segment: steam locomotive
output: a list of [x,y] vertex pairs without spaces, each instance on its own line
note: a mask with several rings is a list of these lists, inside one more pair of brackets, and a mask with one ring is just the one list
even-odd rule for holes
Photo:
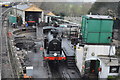
[[46,33],[48,34],[45,34],[44,43],[44,55],[43,53],[44,60],[66,60],[66,58],[62,50],[62,40],[61,40],[59,36],[58,38],[58,31],[55,29],[51,29],[51,30]]

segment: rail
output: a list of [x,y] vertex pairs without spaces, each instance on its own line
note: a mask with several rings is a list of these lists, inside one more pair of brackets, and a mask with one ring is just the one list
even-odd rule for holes
[[46,70],[48,75],[48,79],[51,79],[52,77],[52,76],[49,65],[48,66],[48,62],[44,61],[43,60],[44,66],[45,68],[46,66]]
[[[1,31],[0,36],[1,34],[1,40],[0,38],[1,42],[1,62],[3,62],[3,61],[5,57],[5,56],[2,55],[6,55],[7,59],[9,61],[8,65],[9,63],[9,67],[8,70],[11,66],[12,69],[12,67],[10,59],[9,51],[8,44],[8,39],[6,33],[7,35],[7,27],[5,30],[5,32],[3,27],[6,27],[8,26],[8,24],[7,20],[5,19],[7,16],[7,10],[5,11],[1,14],[2,20],[1,18],[2,22],[1,20],[2,25],[1,25],[0,29]],[[11,72],[11,77],[14,78],[14,74],[12,73]],[[1,63],[1,69],[2,71],[2,66],[4,66],[6,64],[3,65],[3,63]],[[4,25],[3,24],[6,24],[6,26]],[[6,20],[6,23],[3,22],[5,22]],[[4,36],[3,37],[3,35],[4,35]],[[4,41],[4,39],[5,39],[5,40]],[[3,46],[4,46],[4,47],[3,48]],[[5,53],[5,51],[6,51],[6,52]],[[12,70],[11,69],[11,71],[12,71]],[[3,70],[3,72],[4,72],[4,71]],[[9,73],[9,72],[8,71],[8,73]],[[2,79],[2,76],[1,77]]]

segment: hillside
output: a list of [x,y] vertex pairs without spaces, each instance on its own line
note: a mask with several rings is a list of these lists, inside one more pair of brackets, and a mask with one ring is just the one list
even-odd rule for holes
[[93,3],[88,2],[90,3],[73,2],[45,2],[39,3],[41,2],[35,3],[35,2],[33,3],[37,5],[44,10],[48,10],[52,11],[56,14],[62,16],[80,16],[84,14],[87,14],[88,10],[91,8],[92,4]]
[[92,6],[90,10],[89,9],[88,13],[92,12],[92,14],[99,14],[104,15],[117,16],[118,14],[117,13],[118,9],[117,11],[118,7],[118,2],[95,2]]

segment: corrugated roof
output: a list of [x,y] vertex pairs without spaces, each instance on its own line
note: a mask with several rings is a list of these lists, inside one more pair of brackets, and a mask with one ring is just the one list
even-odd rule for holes
[[19,4],[21,5],[13,6],[13,8],[16,8],[20,10],[27,11],[43,11],[43,10],[32,4],[27,5],[29,4]]
[[99,15],[85,15],[89,18],[93,18],[98,19],[113,19],[113,18],[109,16]]
[[55,29],[55,27],[51,26],[47,26],[43,27],[43,29]]
[[[117,58],[114,58],[110,57],[112,58],[108,57],[102,57],[104,56],[100,57],[99,55],[100,60],[108,66],[119,66],[120,65]],[[110,61],[111,58],[111,63]]]
[[20,10],[24,10],[30,7],[32,4],[28,5],[29,4],[19,4],[21,5],[13,6],[13,8],[16,8]]

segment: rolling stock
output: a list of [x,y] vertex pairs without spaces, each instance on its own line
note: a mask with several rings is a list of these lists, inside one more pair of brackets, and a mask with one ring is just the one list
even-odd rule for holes
[[44,53],[44,60],[66,60],[66,58],[62,50],[62,45],[61,40],[58,36],[58,31],[55,29],[51,29],[51,30],[47,32],[49,33],[47,33],[45,38],[44,39],[44,50],[45,48]]

